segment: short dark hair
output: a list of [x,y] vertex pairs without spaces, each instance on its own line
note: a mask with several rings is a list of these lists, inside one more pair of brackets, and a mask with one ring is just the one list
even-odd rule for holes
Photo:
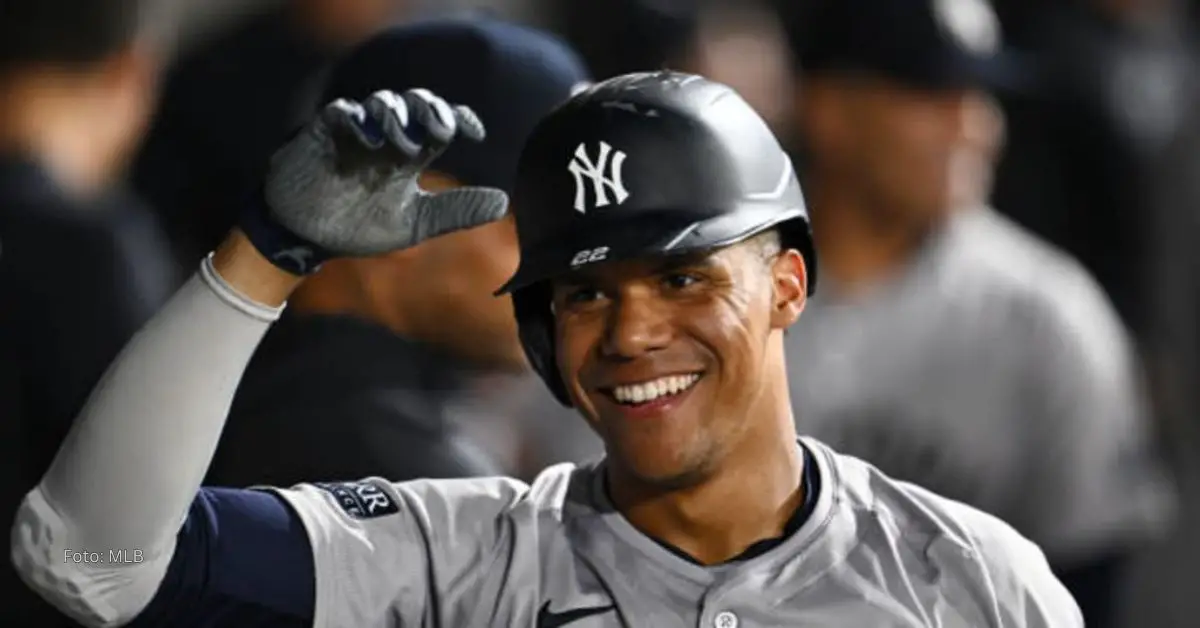
[[6,72],[25,65],[84,66],[101,61],[132,43],[139,34],[147,5],[154,0],[0,0],[0,72]]

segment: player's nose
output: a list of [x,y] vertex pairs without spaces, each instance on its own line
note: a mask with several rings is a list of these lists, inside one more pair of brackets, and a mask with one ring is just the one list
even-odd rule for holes
[[669,345],[674,333],[667,305],[650,294],[642,294],[633,289],[616,298],[608,310],[604,337],[600,349],[602,357],[613,359],[630,359],[664,348]]

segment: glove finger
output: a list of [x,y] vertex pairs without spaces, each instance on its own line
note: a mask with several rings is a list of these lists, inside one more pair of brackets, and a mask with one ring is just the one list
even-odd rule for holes
[[408,158],[416,158],[423,148],[424,143],[421,138],[412,136],[412,117],[410,109],[405,100],[393,92],[385,90],[374,92],[366,101],[366,108],[375,119],[379,121],[381,132],[388,142]]
[[486,224],[501,219],[507,214],[509,201],[506,193],[498,189],[481,187],[461,187],[423,197],[418,208],[416,242],[441,235]]
[[350,135],[362,146],[372,149],[376,149],[382,147],[385,141],[382,129],[378,123],[374,121],[365,108],[359,103],[343,99],[339,99],[327,105],[322,111],[321,119],[330,128]]
[[417,88],[407,91],[403,97],[408,104],[411,117],[410,126],[418,127],[425,132],[425,145],[435,151],[443,150],[452,141],[457,129],[457,121],[453,110],[444,100],[426,89]]
[[456,121],[458,135],[465,137],[476,142],[482,142],[486,137],[486,129],[479,117],[472,109],[465,105],[455,105],[453,109]]

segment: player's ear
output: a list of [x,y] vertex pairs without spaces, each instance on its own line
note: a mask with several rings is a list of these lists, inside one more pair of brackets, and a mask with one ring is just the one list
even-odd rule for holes
[[775,257],[771,264],[771,272],[773,292],[773,302],[771,324],[773,328],[784,330],[797,321],[805,306],[807,295],[807,271],[803,255],[794,249],[785,249]]

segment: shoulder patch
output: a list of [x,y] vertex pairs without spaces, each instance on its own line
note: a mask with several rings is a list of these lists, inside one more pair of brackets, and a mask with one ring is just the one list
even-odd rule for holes
[[399,507],[391,495],[381,486],[381,482],[377,480],[362,480],[351,482],[325,483],[314,483],[314,485],[332,495],[341,509],[352,518],[361,520],[377,518],[399,513]]

